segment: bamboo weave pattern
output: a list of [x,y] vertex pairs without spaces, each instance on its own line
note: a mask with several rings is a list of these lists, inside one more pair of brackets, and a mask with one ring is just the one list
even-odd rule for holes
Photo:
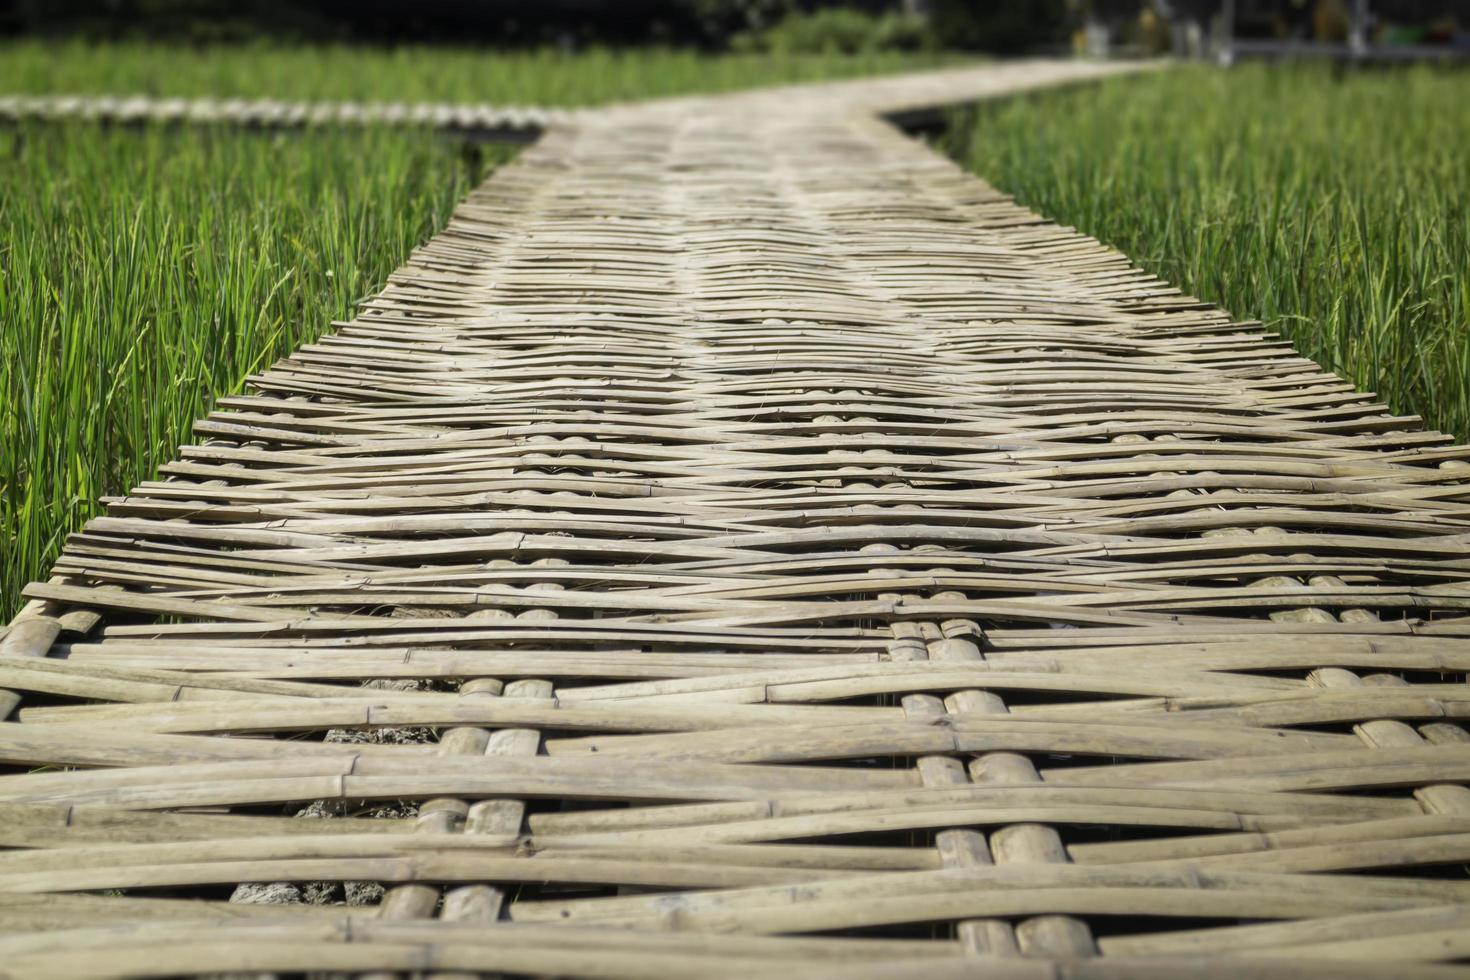
[[850,976],[1444,976],[1470,953],[1470,739],[1458,721],[1470,713],[1470,451],[1389,412],[1279,341],[1132,268],[1125,257],[1030,213],[881,120],[880,115],[1095,77],[1117,66],[1041,62],[604,109],[559,124],[479,189],[350,324],[278,364],[198,426],[199,442],[77,536],[0,643],[6,721],[0,732],[0,953],[15,976],[217,971]]
[[546,126],[570,123],[576,112],[552,108],[453,103],[313,102],[262,99],[164,98],[145,96],[72,95],[0,95],[0,122],[82,120],[119,125],[162,124],[215,125],[265,129],[298,129],[315,127],[414,126],[507,140],[530,139]]

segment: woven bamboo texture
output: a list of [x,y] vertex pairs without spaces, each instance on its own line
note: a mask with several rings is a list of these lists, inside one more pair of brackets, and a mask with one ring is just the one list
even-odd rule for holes
[[524,107],[455,103],[313,102],[256,99],[174,98],[169,97],[74,95],[0,95],[0,122],[84,120],[113,125],[170,125],[185,124],[263,129],[303,129],[321,127],[405,126],[429,128],[465,135],[511,140],[531,139],[548,125],[569,123],[576,115],[575,111],[541,107]]
[[0,643],[6,721],[0,730],[0,963],[17,977],[238,971],[643,976],[1351,977],[1459,975],[1470,950],[1470,738],[1459,722],[1470,714],[1470,455],[1298,356],[1289,345],[1132,268],[1124,256],[1027,211],[883,121],[882,115],[1096,77],[1117,67],[1044,62],[605,109],[559,125],[477,190],[350,323],[272,367],[198,426],[198,442],[77,535]]

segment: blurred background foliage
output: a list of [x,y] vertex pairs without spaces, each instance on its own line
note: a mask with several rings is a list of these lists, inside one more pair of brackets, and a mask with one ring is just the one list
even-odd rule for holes
[[945,49],[996,51],[1033,50],[1066,42],[1067,0],[860,0],[840,3],[804,0],[418,0],[411,4],[381,0],[315,0],[305,3],[263,0],[0,0],[0,33],[81,37],[93,40],[162,40],[201,44],[267,39],[283,42],[357,41],[362,42],[448,41],[513,46],[553,44],[565,47],[655,43],[774,52],[835,53]]

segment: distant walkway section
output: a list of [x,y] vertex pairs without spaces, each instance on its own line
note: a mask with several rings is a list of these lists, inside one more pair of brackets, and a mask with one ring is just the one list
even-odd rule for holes
[[0,95],[0,121],[85,119],[114,125],[177,124],[231,126],[253,129],[302,129],[316,127],[400,126],[443,130],[478,138],[529,141],[547,126],[568,121],[575,111],[537,107],[513,107],[456,103],[310,102],[261,99],[159,98],[145,96],[69,95]]

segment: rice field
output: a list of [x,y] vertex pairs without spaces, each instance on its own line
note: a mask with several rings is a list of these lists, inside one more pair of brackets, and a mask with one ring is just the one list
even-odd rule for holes
[[215,396],[237,390],[243,377],[318,334],[381,284],[411,248],[438,228],[480,172],[452,146],[419,133],[377,132],[245,138],[224,132],[111,132],[79,123],[0,132],[0,298],[0,440],[0,539],[4,544],[0,591],[8,614],[23,583],[42,574],[66,535],[95,513],[97,499],[147,479],[189,434],[190,422],[205,412]]
[[302,46],[238,46],[183,48],[144,43],[93,44],[26,41],[0,44],[0,93],[84,93],[380,101],[455,101],[566,106],[589,105],[662,96],[724,91],[785,82],[815,81],[931,67],[973,60],[952,53],[876,52],[861,54],[725,54],[716,56],[683,49],[591,49],[571,55],[551,49],[490,51],[414,46],[385,49],[346,45]]
[[1203,67],[1108,81],[1100,85],[1033,96],[964,112],[949,135],[948,149],[961,161],[1035,210],[1111,244],[1163,279],[1242,318],[1258,319],[1291,338],[1304,353],[1383,398],[1397,412],[1421,415],[1428,424],[1464,439],[1470,436],[1470,165],[1470,73],[1423,68],[1336,74],[1326,67],[1268,67],[1256,65],[1221,72]]
[[[413,248],[442,227],[456,201],[512,150],[488,145],[473,149],[427,133],[397,130],[266,135],[217,129],[123,131],[77,122],[0,129],[0,438],[0,623],[18,607],[23,584],[43,576],[66,536],[99,511],[98,500],[150,478],[218,397],[239,390],[244,378],[348,316],[356,303],[376,291]],[[143,92],[163,95],[432,100],[565,104],[861,73],[933,63],[933,58],[806,57],[721,59],[676,52],[488,55],[435,49],[399,50],[248,48],[199,52],[151,45],[0,44],[0,92]]]

